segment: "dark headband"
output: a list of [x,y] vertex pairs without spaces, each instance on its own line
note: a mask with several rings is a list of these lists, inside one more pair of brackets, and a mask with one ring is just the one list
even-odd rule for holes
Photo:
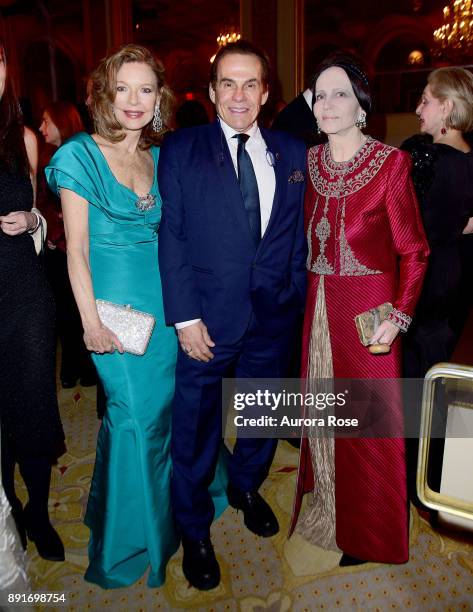
[[346,72],[351,74],[357,77],[363,82],[365,86],[369,86],[368,78],[365,72],[355,64],[348,64],[341,62],[333,65],[342,68]]

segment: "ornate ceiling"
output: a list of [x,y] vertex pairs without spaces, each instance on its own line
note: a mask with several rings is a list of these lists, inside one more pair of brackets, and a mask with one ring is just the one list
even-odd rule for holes
[[[239,0],[132,0],[133,20],[138,27],[135,31],[137,41],[159,47],[166,54],[174,48],[192,49],[201,44],[214,45],[215,39],[223,26],[230,25],[239,26]],[[437,14],[440,20],[440,11],[447,0],[306,0],[306,30],[309,38],[322,31],[336,35],[344,24],[370,24],[378,22],[388,15],[408,16],[414,18]],[[0,0],[0,11],[4,14],[21,13],[25,14],[49,12],[55,22],[62,23],[81,23],[83,0]],[[107,0],[111,3],[119,0]],[[267,0],[255,0],[260,3]],[[93,4],[95,0],[87,0]]]
[[[58,47],[57,61],[70,62],[71,68],[62,70],[66,75],[72,71],[71,80],[85,82],[87,72],[104,53],[107,31],[103,20],[93,24],[92,44],[84,49],[84,7],[106,6],[109,14],[112,7],[130,3],[132,10],[132,24],[135,41],[153,48],[165,64],[169,81],[177,93],[200,92],[204,97],[208,77],[209,60],[216,50],[216,37],[225,28],[239,25],[240,0],[0,0],[0,14],[4,17],[12,16],[18,30],[9,30],[4,20],[3,25],[18,53],[20,72],[34,75],[43,69],[42,81],[48,81],[49,77],[43,64],[48,61],[47,47],[41,58],[36,45],[46,45],[47,21],[46,16],[50,16],[51,31]],[[378,71],[395,71],[406,67],[407,57],[412,49],[419,48],[428,56],[433,28],[441,22],[441,9],[447,0],[305,0],[306,73],[309,73],[318,60],[334,47],[339,46],[351,49],[359,53]],[[274,6],[277,0],[254,0],[259,5]],[[23,89],[28,91],[35,85],[24,80]],[[97,40],[102,43],[100,50],[90,49]],[[67,85],[68,92],[73,85]]]

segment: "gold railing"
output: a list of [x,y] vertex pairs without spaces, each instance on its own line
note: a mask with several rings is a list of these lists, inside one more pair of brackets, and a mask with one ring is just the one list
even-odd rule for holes
[[[435,392],[435,384],[438,379],[465,381],[470,387],[473,383],[473,367],[448,363],[440,363],[430,369],[425,376],[423,389],[421,423],[419,437],[419,449],[417,473],[417,493],[420,500],[424,505],[434,510],[442,511],[463,519],[473,520],[473,504],[465,500],[435,491],[429,487],[427,479],[428,461],[432,427],[433,408]],[[471,469],[473,457],[466,457],[465,469]],[[473,409],[472,401],[465,403],[462,407]]]

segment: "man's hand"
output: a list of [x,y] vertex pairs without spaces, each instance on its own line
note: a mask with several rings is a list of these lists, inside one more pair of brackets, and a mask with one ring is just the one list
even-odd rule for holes
[[216,346],[208,334],[207,328],[202,321],[198,321],[198,322],[183,328],[178,331],[178,337],[182,349],[187,355],[189,357],[198,361],[208,362],[214,357],[213,353],[208,348]]

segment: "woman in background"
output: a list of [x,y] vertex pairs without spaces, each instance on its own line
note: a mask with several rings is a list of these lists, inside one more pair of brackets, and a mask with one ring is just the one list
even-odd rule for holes
[[[423,379],[428,370],[438,362],[450,362],[473,303],[472,277],[473,257],[473,152],[464,134],[473,130],[473,75],[464,68],[439,68],[430,74],[417,110],[422,134],[431,137],[433,142],[422,142],[415,136],[402,145],[411,154],[413,161],[413,180],[431,253],[422,292],[417,306],[413,324],[406,335],[403,346],[403,377]],[[443,459],[444,438],[436,437],[430,441],[428,480],[431,489],[439,491]],[[414,504],[421,507],[416,488],[418,437],[407,439],[408,461],[408,478],[410,497]],[[408,411],[415,424],[420,424],[422,390],[419,383],[410,391]],[[435,429],[441,432],[446,420],[443,390],[436,393]]]
[[467,295],[461,294],[460,289],[464,280],[470,280],[464,286],[471,285],[472,263],[461,255],[473,230],[473,152],[462,134],[473,130],[473,74],[462,68],[440,68],[431,73],[416,112],[419,118],[421,132],[433,137],[433,144],[425,144],[421,147],[404,145],[413,157],[413,179],[420,205],[421,213],[431,252],[426,276],[413,325],[406,336],[404,344],[404,376],[414,378],[423,378],[430,367],[436,363],[450,360],[464,323]]
[[[47,248],[45,255],[46,273],[52,289],[56,304],[57,329],[61,345],[61,357],[60,378],[63,388],[74,388],[79,378],[81,386],[90,386],[96,383],[95,368],[83,341],[81,319],[73,295],[67,271],[66,245],[60,199],[48,189],[44,176],[41,171],[38,183],[38,205],[48,222]],[[40,166],[43,170],[53,153],[62,143],[76,133],[83,131],[83,124],[77,109],[72,103],[64,101],[56,101],[47,106],[43,113],[42,121],[39,129],[47,146],[44,149]]]
[[[55,339],[53,299],[39,262],[30,233],[37,229],[41,219],[32,211],[37,160],[37,148],[35,135],[23,125],[21,113],[7,72],[4,46],[0,44],[0,317],[1,399],[0,403],[2,476],[3,486],[25,548],[25,531],[29,539],[35,542],[39,555],[51,561],[64,561],[64,548],[59,536],[49,521],[48,500],[52,465],[64,451],[64,437],[57,404],[55,377]],[[14,471],[17,462],[28,492],[28,502],[24,510],[15,492]]]

